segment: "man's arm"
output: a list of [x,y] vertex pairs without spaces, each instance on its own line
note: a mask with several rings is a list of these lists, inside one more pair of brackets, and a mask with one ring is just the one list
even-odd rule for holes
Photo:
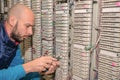
[[18,80],[26,75],[26,73],[23,68],[22,65],[17,65],[17,66],[6,68],[8,69],[4,69],[0,70],[0,80]]
[[24,62],[23,61],[21,58],[20,50],[19,46],[16,54],[16,55],[12,61],[10,65],[7,69],[1,69],[0,72],[0,80],[18,80],[26,75],[26,73],[22,65],[20,65]]
[[[20,65],[24,63],[24,59],[23,61],[20,48],[19,45],[17,50],[16,55],[12,61],[10,65],[10,67],[13,66],[11,67],[18,65]],[[30,79],[35,80],[40,80],[40,74],[37,72],[32,73],[27,74],[21,79],[19,80],[32,80]],[[14,80],[13,78],[12,80]]]
[[21,65],[19,62],[19,57],[20,59],[19,53],[20,55],[19,51],[19,47],[18,49],[17,53],[18,52],[12,62],[9,68],[7,69],[0,70],[0,80],[18,80],[22,78],[24,79],[22,80],[25,80],[27,76],[25,75],[32,72],[41,72],[46,70],[47,69],[48,69],[47,73],[46,71],[45,74],[49,74],[54,72],[59,64],[57,60],[49,56],[43,56],[27,63]]

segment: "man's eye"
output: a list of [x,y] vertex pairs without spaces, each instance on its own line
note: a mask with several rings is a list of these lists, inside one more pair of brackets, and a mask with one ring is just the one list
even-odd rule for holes
[[29,28],[31,26],[28,25],[25,27]]
[[35,26],[30,24],[25,24],[26,28],[29,28]]

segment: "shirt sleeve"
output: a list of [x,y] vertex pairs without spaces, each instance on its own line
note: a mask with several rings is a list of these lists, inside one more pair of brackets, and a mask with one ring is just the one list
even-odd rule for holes
[[[14,66],[23,64],[24,63],[24,59],[23,61],[20,48],[19,45],[16,53],[16,55],[12,61],[10,65],[10,67],[14,67]],[[22,78],[19,80],[40,80],[40,74],[36,72],[32,72],[34,73],[29,73],[27,74]],[[10,79],[13,80],[14,80],[14,79]],[[15,79],[15,80],[16,80],[17,79]]]
[[16,54],[10,65],[7,69],[4,69],[0,70],[0,80],[19,80],[26,75],[26,71],[25,73],[23,66],[20,64],[23,64],[23,59],[21,57],[20,47],[18,45],[18,48],[16,52]]
[[17,65],[17,66],[6,68],[8,69],[4,69],[0,70],[0,80],[20,80],[20,78],[24,77],[26,74],[22,66],[23,65]]

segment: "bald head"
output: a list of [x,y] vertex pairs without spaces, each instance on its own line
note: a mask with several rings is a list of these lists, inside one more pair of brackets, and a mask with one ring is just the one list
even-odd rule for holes
[[26,6],[21,4],[17,4],[15,5],[10,9],[8,13],[8,17],[5,23],[5,26],[8,33],[8,35],[11,39],[11,40],[19,42],[32,35],[33,34],[32,29],[34,26],[34,15],[31,9],[30,9]]
[[9,20],[10,16],[14,16],[18,19],[23,18],[27,16],[32,17],[34,17],[34,15],[31,9],[30,9],[26,6],[22,4],[17,4],[13,6],[12,7],[8,12],[8,18]]

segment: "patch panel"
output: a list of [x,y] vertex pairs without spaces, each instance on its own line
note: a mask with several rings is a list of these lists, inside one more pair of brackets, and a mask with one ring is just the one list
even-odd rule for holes
[[41,5],[40,1],[36,2],[38,1],[32,1],[32,8],[36,7],[34,8],[38,7],[36,8],[40,9],[40,6],[37,5]]
[[[91,30],[91,27],[88,25],[76,25],[72,28],[77,29],[81,29],[79,30],[83,29],[86,29]],[[81,28],[81,26],[82,26],[82,27]]]
[[[52,35],[53,33],[50,29],[49,31],[43,30],[42,33],[42,35],[46,35],[47,36],[48,35]],[[47,34],[47,32],[48,32],[48,33]],[[45,36],[43,36],[43,37],[44,37]]]
[[[50,6],[52,6],[52,4],[45,4],[47,5],[43,4],[42,7],[42,9],[44,8],[49,9],[47,11],[51,10],[50,11],[52,10],[49,8],[54,8]],[[45,10],[43,10],[41,10],[43,11]]]
[[64,5],[57,5],[55,9],[56,11],[63,10],[68,10],[70,8],[65,6],[68,6],[66,4]]
[[[68,44],[66,42],[68,41],[63,41],[62,39],[62,42],[58,41],[56,41],[56,47],[59,48],[64,49],[68,49],[67,45],[68,47]],[[63,43],[65,44],[60,44]]]
[[86,75],[80,74],[76,72],[77,73],[76,76],[80,76],[79,80],[81,77],[81,80],[85,80],[83,79],[89,80],[85,77],[89,75],[84,74]]
[[56,5],[56,9],[58,9],[58,7],[66,7],[67,6],[68,8],[68,3],[61,3],[63,4],[58,4]]
[[118,67],[119,66],[118,62],[110,60],[109,62],[109,59],[101,58],[100,56],[100,62],[105,64],[113,66],[112,65],[113,61],[115,64],[114,68],[115,67]]
[[73,40],[74,42],[73,43],[77,44],[81,44],[88,45],[90,42],[86,40]]
[[74,33],[75,36],[73,37],[77,37],[84,36],[90,37],[92,36],[88,33],[82,33],[78,32],[80,33]]
[[73,32],[77,35],[78,34],[84,33],[82,34],[91,34],[91,32],[88,28],[87,30],[85,29],[81,29],[83,28],[79,29],[74,29],[75,31]]
[[120,67],[120,63],[119,65],[120,59],[120,58],[118,54],[118,53],[109,51],[105,51],[110,49],[107,49],[105,50],[101,50],[99,58],[99,61],[98,74],[99,72],[98,76],[98,80],[102,80],[107,79],[107,80],[112,79],[117,79],[118,80],[119,73]]
[[41,3],[41,15],[42,13],[41,17],[42,31],[42,54],[44,54],[47,50],[50,56],[51,55],[52,57],[53,53],[53,37],[54,39],[53,32],[53,0],[42,0]]
[[[60,14],[58,13],[58,14],[56,14],[55,19],[57,19],[57,18],[61,20],[62,19],[62,17],[69,17],[69,15],[63,13],[63,14]],[[60,21],[58,20],[58,21]],[[64,14],[64,15],[63,15]],[[61,17],[61,18],[60,17]],[[57,22],[57,21],[56,21]]]
[[101,66],[101,70],[99,67],[99,69],[101,72],[101,74],[105,73],[105,76],[116,77],[117,79],[118,76],[116,75],[119,75],[119,71],[115,72],[116,71],[110,71],[112,70],[102,67]]
[[85,4],[87,4],[91,5],[92,3],[92,1],[87,0],[89,1],[86,0],[84,1],[78,1],[78,3],[75,3],[75,6]]
[[101,36],[102,40],[106,40],[115,42],[119,42],[120,39],[115,37],[103,36]]
[[[78,66],[75,63],[74,65],[76,65],[76,69],[78,69],[78,70],[75,70],[74,68],[73,72],[83,75],[83,74],[88,75],[88,70],[86,70],[86,68]],[[82,74],[80,73],[81,70]],[[89,68],[87,67],[87,68]],[[80,71],[79,70],[80,70]],[[85,71],[86,70],[86,71]]]
[[57,37],[56,41],[58,42],[62,42],[60,43],[65,42],[68,40],[68,37],[63,38],[61,37]]
[[56,36],[62,36],[60,37],[65,36],[69,36],[68,32],[63,32],[63,30],[61,34],[61,32],[57,32],[56,30],[57,35],[56,33]]
[[84,46],[78,44],[74,44],[73,47],[74,47],[73,50],[74,48],[81,49],[81,51],[84,50]]
[[99,65],[102,65],[100,67],[104,68],[104,67],[109,69],[109,70],[117,72],[119,70],[120,70],[118,67],[115,67],[111,65],[108,65],[104,63],[100,62]]
[[89,28],[87,29],[91,28],[90,29],[92,28],[89,26],[92,26],[88,24],[84,24],[80,23],[82,24],[77,23],[79,24],[74,24],[74,27],[81,27],[82,25],[83,28],[88,27],[85,29]]
[[[58,49],[55,49],[57,53],[58,50],[58,53],[62,54],[60,55],[63,56],[68,56],[66,55],[61,55],[67,53],[69,49],[69,48],[66,47],[68,46],[65,46],[61,47],[55,47]],[[59,46],[61,45],[56,45]],[[65,48],[64,49],[64,47],[65,47]]]
[[115,37],[119,38],[120,36],[120,34],[115,32],[103,32],[102,30],[101,35],[102,36],[106,36]]
[[100,46],[101,49],[112,51],[115,52],[120,52],[120,48],[114,47],[115,46],[111,46],[104,44],[106,45],[102,44]]
[[57,20],[55,21],[61,20],[59,21],[64,20],[68,20],[66,21],[70,20],[66,17],[60,17],[55,19]]
[[80,17],[76,17],[75,21],[76,23],[80,21],[83,22],[90,22],[92,20],[90,18],[86,18]]
[[84,21],[78,23],[78,22],[73,23],[76,25],[80,25],[78,24],[85,25],[83,24],[91,25],[91,22],[82,22]]
[[92,13],[92,10],[90,9],[83,9],[79,10],[80,9],[76,10],[75,9],[75,13]]
[[[119,57],[112,57],[116,55],[111,56],[100,54],[100,59],[106,60],[106,61],[110,63],[115,62],[115,63],[119,62]],[[106,52],[108,52],[107,50]],[[110,53],[109,55],[111,55]],[[104,61],[103,63],[105,63]],[[114,52],[114,54],[115,54],[115,53]],[[111,65],[112,65],[112,64],[111,63]],[[117,67],[117,64],[116,65]]]
[[102,12],[120,12],[120,8],[118,7],[113,8],[115,7],[111,8],[104,8],[103,7]]
[[32,51],[31,42],[31,38],[29,38],[24,41],[25,47],[25,62],[31,61],[32,59]]
[[[43,22],[44,21],[54,20],[52,18],[42,18]],[[46,25],[51,25],[49,24],[43,24]]]
[[91,14],[87,13],[78,13],[74,15],[74,18],[88,18],[88,20],[91,16]]
[[76,41],[75,39],[73,43],[76,44],[87,45],[90,43],[89,41],[79,40]]
[[[42,7],[42,9],[50,9],[54,7],[50,6],[46,6],[48,7],[44,6],[46,7]],[[43,12],[42,14],[44,14]]]
[[61,14],[68,13],[70,11],[63,10],[61,11],[56,11],[55,14]]
[[101,26],[100,29],[105,32],[115,32],[119,33],[120,32],[120,28],[110,27],[105,26]]
[[[83,71],[84,72],[88,72],[89,68],[88,70],[89,67],[81,68],[83,67],[77,66],[81,64],[76,65],[75,63],[76,68],[77,69],[74,69],[73,72],[78,72],[78,70],[75,70],[78,69],[82,72]],[[77,63],[78,63],[78,62],[77,61]]]
[[[46,13],[47,14],[47,13],[52,13],[52,9],[44,9],[44,10],[42,10],[42,13]],[[51,16],[51,15],[45,15],[45,16]],[[49,10],[50,12],[48,12]],[[47,13],[46,13],[47,12]]]
[[[110,59],[119,57],[119,53],[111,52],[103,50],[101,50],[101,54],[99,55],[110,57]],[[109,53],[109,54],[108,55],[108,53]]]
[[[101,77],[97,80],[110,80],[110,78],[105,77]],[[102,75],[101,74],[101,76],[102,76]]]
[[84,79],[77,77],[79,76],[74,75],[72,79],[73,80],[82,80]]
[[[55,44],[56,50],[55,48],[56,55],[60,55],[62,59],[61,59],[60,63],[61,62],[64,64],[58,69],[60,70],[62,70],[58,72],[57,75],[59,74],[59,76],[56,76],[56,80],[58,79],[63,80],[66,80],[68,75],[68,56],[69,50],[68,52],[69,48],[69,44],[68,46],[69,40],[69,8],[68,3],[63,3],[57,4],[56,2],[55,9],[55,38],[56,36],[55,41],[56,41]],[[63,72],[66,71],[66,73]],[[61,76],[61,79],[60,78]]]
[[[45,32],[49,32],[54,33],[52,32],[53,30],[51,28],[47,29],[43,28],[41,29]],[[48,35],[49,35],[49,34],[48,33]],[[51,34],[50,33],[50,35],[51,35]]]
[[83,9],[88,9],[88,11],[91,7],[92,9],[92,5],[83,5],[79,6],[76,6],[75,8],[76,10]]
[[[81,37],[80,40],[85,41],[91,42],[89,41],[92,40],[88,37],[85,38]],[[79,37],[73,39],[74,40],[75,40],[79,41],[79,38],[78,40]]]
[[[42,16],[43,18],[41,19],[43,19],[42,23],[45,24],[45,23],[49,24],[53,24],[48,21],[51,20],[52,20],[52,16]],[[47,19],[48,19],[48,20],[47,21]]]
[[[56,27],[55,29],[57,30],[54,32],[63,33],[68,33],[69,32],[68,29],[70,28],[64,27]],[[61,31],[63,32],[60,32]]]
[[111,7],[118,7],[120,6],[116,4],[119,2],[110,2],[106,3],[102,3],[102,8]]
[[[118,78],[116,77],[114,77],[110,75],[111,76],[106,76],[105,73],[101,73],[103,74],[98,74],[101,76],[103,76],[98,79],[99,80],[118,80]],[[100,76],[98,76],[98,77],[99,77]]]
[[57,37],[56,41],[57,40],[62,40],[64,43],[65,39],[67,41],[70,39],[67,37]]
[[52,48],[53,50],[52,46],[54,45],[50,45],[42,44],[43,51],[53,51]]
[[87,42],[83,41],[85,42],[81,41],[77,41],[72,43],[81,45],[85,46],[87,46],[91,43],[89,42],[85,41]]
[[70,26],[67,24],[56,24],[57,27],[61,27],[64,26],[62,27],[66,26]]
[[[119,71],[117,70],[120,70],[118,67],[111,68],[107,68],[110,66],[103,66],[102,64],[98,67],[100,67],[99,70],[100,71],[101,71],[113,76],[119,75]],[[100,63],[101,63],[101,62],[100,61]],[[105,63],[104,62],[104,64],[105,64]],[[107,65],[107,64],[106,63],[106,65]]]
[[81,72],[83,73],[78,73],[79,76],[80,74],[82,78],[85,78],[87,74],[87,76],[89,75],[87,73],[89,72]]
[[56,37],[58,36],[63,37],[68,37],[68,34],[58,34],[57,32]]
[[90,30],[92,29],[82,28],[84,27],[76,28],[75,26],[74,30],[76,31],[73,32],[78,33],[80,32],[85,33],[91,33]]
[[[69,19],[68,22],[66,18],[58,19],[58,17],[55,23],[56,25],[59,24],[57,25],[64,24],[69,24]],[[60,17],[61,17],[61,16],[60,15]],[[64,21],[65,21],[65,22],[64,23]],[[65,28],[66,28],[66,27],[65,26]]]
[[118,47],[120,47],[120,43],[113,42],[101,40],[101,42],[100,40],[101,44],[107,44],[111,46]]
[[41,2],[44,4],[45,3],[52,3],[54,1],[52,0],[45,0]]
[[52,44],[52,42],[51,41],[47,41],[43,40],[42,43],[47,45],[48,44]]
[[[86,60],[91,59],[89,57],[89,53],[87,52],[83,52],[78,50],[78,48],[74,48],[74,50],[72,51],[74,51],[76,55],[79,55],[77,56],[74,55],[72,56],[78,58],[78,60],[80,56],[82,59],[86,59]],[[82,58],[82,57],[83,57],[84,58]],[[73,58],[73,59],[74,59],[74,58]]]
[[[47,24],[45,23],[51,24],[53,22],[51,21],[42,21],[43,24]],[[51,14],[51,16],[52,16],[52,15]],[[44,28],[44,27],[43,26],[43,28]]]
[[119,23],[120,21],[120,19],[118,18],[101,18],[102,22],[107,22],[114,23],[112,22],[116,23]]
[[[35,18],[37,19],[41,19],[37,17],[41,17],[41,14],[35,14]],[[34,8],[33,9],[34,11]],[[39,9],[38,8],[38,10],[39,10]]]
[[[54,33],[49,31],[49,33],[46,32],[48,31],[43,31],[42,34],[43,39],[45,35],[46,36],[53,36],[51,35]],[[46,37],[44,38],[47,39]],[[52,38],[54,37],[50,37]]]
[[102,0],[102,2],[114,2],[119,0]]
[[120,17],[120,13],[101,13],[101,18],[119,18]]
[[118,27],[119,29],[120,25],[119,23],[100,23],[102,27],[103,26],[107,26],[114,27]]

